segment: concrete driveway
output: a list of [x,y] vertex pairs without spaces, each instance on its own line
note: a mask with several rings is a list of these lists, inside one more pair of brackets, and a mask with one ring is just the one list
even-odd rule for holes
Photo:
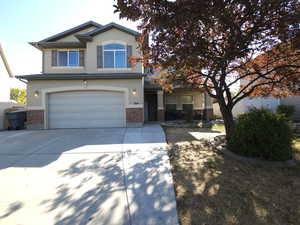
[[0,224],[11,225],[98,225],[174,225],[178,224],[174,191],[168,156],[166,150],[166,146],[164,133],[159,125],[147,125],[141,128],[78,129],[31,131],[4,131],[0,133]]

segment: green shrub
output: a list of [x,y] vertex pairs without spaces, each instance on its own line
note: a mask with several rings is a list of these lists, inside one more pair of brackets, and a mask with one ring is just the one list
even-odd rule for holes
[[230,140],[228,144],[228,148],[233,152],[243,156],[252,157],[268,160],[275,161],[282,161],[287,160],[292,158],[292,142],[293,136],[291,128],[289,123],[283,115],[277,113],[273,113],[265,109],[251,109],[250,112],[239,116],[237,121],[233,136]]
[[293,115],[295,111],[295,107],[291,105],[279,105],[277,108],[277,113],[282,114],[287,118],[289,118]]

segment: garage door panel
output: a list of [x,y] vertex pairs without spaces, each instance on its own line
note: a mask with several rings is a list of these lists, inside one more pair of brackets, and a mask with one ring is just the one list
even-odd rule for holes
[[[103,104],[109,104],[112,102],[116,104],[123,104],[124,100],[118,96],[108,96],[106,95],[100,96],[103,99],[97,99],[99,98],[99,95],[95,95],[97,96],[89,96],[91,97],[83,96],[85,97],[75,96],[71,97],[57,96],[57,98],[51,99],[51,103],[54,104],[65,104],[67,101],[69,105],[77,105],[79,101],[80,102],[84,102],[86,104],[96,104],[94,103]],[[74,101],[75,100],[77,101]]]
[[120,119],[119,113],[115,112],[112,112],[108,114],[110,115],[104,114],[99,114],[95,115],[91,112],[86,113],[84,116],[79,112],[72,112],[67,114],[55,115],[51,116],[51,119],[58,120],[62,120],[60,119],[67,120],[71,117],[74,120],[95,120],[99,119],[99,120]]
[[[108,105],[94,105],[90,104],[92,105],[86,105],[85,107],[81,109],[79,113],[90,113],[94,114],[95,112],[95,110],[98,114],[102,114],[106,112],[111,112],[123,110],[122,105],[110,105],[109,109],[107,106]],[[75,104],[69,105],[68,103],[68,108],[65,108],[63,103],[62,105],[56,104],[52,104],[49,110],[50,114],[53,110],[54,111],[58,113],[70,113],[74,112],[74,113],[78,112],[78,103],[76,106]]]
[[72,92],[53,93],[49,95],[48,102],[48,120],[49,128],[86,128],[109,127],[124,127],[125,123],[124,102],[124,94],[119,92],[95,91],[76,91]]
[[55,122],[51,125],[54,126],[56,128],[78,128],[78,123],[81,124],[85,124],[85,127],[81,127],[84,128],[99,128],[99,126],[104,127],[120,127],[120,123],[121,124],[124,122],[121,120],[116,120],[112,121],[104,120],[92,120],[94,121],[88,120],[78,120],[78,121],[74,123],[75,122],[68,120],[63,121],[59,122]]

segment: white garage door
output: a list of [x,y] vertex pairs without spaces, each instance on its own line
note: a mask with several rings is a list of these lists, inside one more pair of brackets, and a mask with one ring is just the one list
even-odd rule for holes
[[100,91],[74,91],[70,92],[65,92],[49,94],[48,101],[48,128],[87,128],[110,127],[125,127],[124,99],[124,95],[118,92]]

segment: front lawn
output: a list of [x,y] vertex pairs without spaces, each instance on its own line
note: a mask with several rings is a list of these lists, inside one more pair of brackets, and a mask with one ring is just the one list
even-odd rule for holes
[[225,133],[225,128],[224,124],[215,124],[212,126],[212,130],[214,131],[218,131],[224,133]]
[[[176,191],[177,205],[181,225],[234,225],[238,224],[245,225],[296,225],[300,224],[300,166],[294,168],[284,169],[265,169],[259,168],[224,157],[211,148],[208,141],[200,140],[201,132],[208,131],[201,128],[165,128],[168,143],[170,148],[169,152]],[[300,150],[300,142],[299,138],[295,145]]]

